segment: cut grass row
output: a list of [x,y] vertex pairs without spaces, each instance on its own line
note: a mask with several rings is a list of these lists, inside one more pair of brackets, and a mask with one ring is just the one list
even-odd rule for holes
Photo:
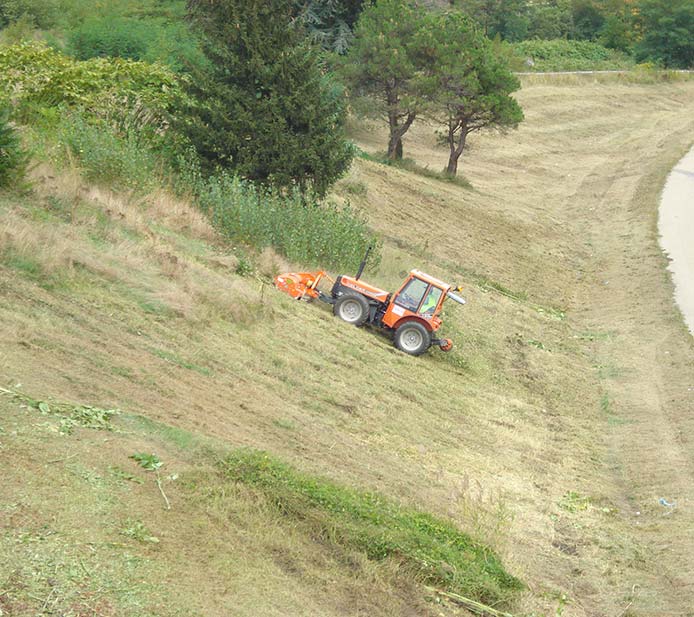
[[[495,606],[511,606],[518,593],[525,585],[507,572],[494,552],[458,529],[449,522],[413,508],[404,507],[375,492],[359,491],[318,476],[306,474],[267,453],[251,449],[226,449],[221,446],[151,420],[125,414],[115,416],[110,412],[106,423],[92,421],[95,413],[101,418],[101,410],[88,406],[52,402],[3,389],[0,393],[5,400],[13,399],[17,404],[60,422],[70,419],[71,429],[84,428],[114,431],[119,434],[139,433],[147,440],[156,435],[183,451],[183,455],[192,465],[192,470],[182,475],[183,484],[204,491],[204,484],[216,485],[220,482],[243,486],[259,492],[288,528],[300,525],[313,540],[363,555],[370,561],[394,560],[405,574],[415,580]],[[209,477],[209,470],[217,468],[219,478]],[[85,432],[79,439],[90,439]]]

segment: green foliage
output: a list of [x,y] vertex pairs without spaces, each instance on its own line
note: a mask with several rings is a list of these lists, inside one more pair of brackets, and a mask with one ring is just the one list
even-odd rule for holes
[[0,105],[0,189],[17,186],[21,184],[25,174],[28,163],[28,154],[23,150],[19,135],[16,130],[10,122],[10,108]]
[[538,71],[606,70],[627,69],[633,67],[633,61],[624,53],[607,48],[599,44],[587,41],[574,41],[560,39],[547,41],[535,40],[516,43],[512,46],[520,57],[532,59],[533,64],[532,69]]
[[573,37],[580,40],[595,40],[598,36],[605,23],[606,18],[601,6],[596,3],[595,0],[574,0],[572,9],[573,17]]
[[422,90],[428,104],[425,113],[445,126],[443,141],[448,145],[450,154],[446,173],[456,176],[458,160],[465,148],[467,136],[472,132],[484,129],[499,129],[515,128],[523,118],[522,110],[510,94],[520,88],[520,82],[510,71],[502,55],[498,54],[492,42],[477,31],[473,22],[462,13],[430,13],[416,37],[422,58],[421,63],[425,68]]
[[155,536],[153,536],[151,532],[142,521],[138,520],[129,519],[125,522],[125,526],[121,531],[122,535],[142,543],[159,543],[159,539]]
[[59,141],[80,164],[87,179],[127,189],[146,189],[158,181],[160,174],[157,157],[147,141],[142,138],[142,134],[134,130],[128,130],[119,136],[105,121],[93,119],[89,122],[83,115],[72,113],[66,115],[61,119],[57,133]]
[[68,52],[79,60],[86,60],[97,57],[117,57],[135,60],[144,60],[153,34],[151,25],[145,21],[134,19],[111,17],[96,17],[87,20],[74,29],[70,34],[68,42]]
[[156,454],[152,453],[135,453],[128,458],[135,460],[139,465],[139,466],[148,471],[156,471],[163,466],[163,463]]
[[377,246],[373,252],[375,263],[379,260],[378,243],[361,215],[348,206],[341,207],[331,204],[308,201],[298,192],[284,192],[258,187],[252,183],[238,178],[222,174],[205,180],[198,180],[196,187],[199,204],[219,230],[228,238],[236,242],[240,241],[260,249],[271,246],[291,260],[300,263],[337,268],[356,268],[369,244]]
[[306,521],[318,527],[317,533],[334,542],[363,551],[373,560],[396,559],[423,581],[495,606],[508,605],[524,584],[506,572],[497,556],[489,549],[458,530],[450,523],[417,510],[404,508],[375,493],[366,493],[340,486],[324,479],[307,476],[261,452],[241,450],[229,455],[221,464],[225,476],[231,480],[255,487],[264,492],[284,516]]
[[211,67],[209,71],[195,76],[189,89],[199,102],[189,109],[189,118],[180,125],[208,168],[230,168],[243,177],[276,187],[297,187],[300,191],[324,195],[328,189],[349,167],[353,154],[344,130],[346,111],[342,88],[322,68],[317,50],[308,43],[290,18],[293,8],[291,0],[260,1],[224,0],[214,3],[196,0],[190,2],[192,20],[204,39],[203,47]]
[[409,0],[380,0],[365,8],[356,26],[354,43],[340,65],[341,75],[351,87],[353,96],[369,98],[364,108],[371,114],[380,116],[388,122],[389,130],[388,157],[392,159],[402,158],[402,139],[420,112],[423,104],[420,90],[418,56],[415,34],[422,26],[425,13],[415,8]]
[[204,66],[205,60],[198,42],[189,30],[186,23],[152,18],[115,16],[106,14],[91,16],[69,32],[67,49],[70,54],[80,60],[86,60],[97,57],[116,57],[151,62],[160,62],[178,73]]
[[38,411],[43,415],[57,417],[60,421],[59,431],[64,434],[71,434],[76,426],[98,430],[114,430],[111,420],[114,415],[119,415],[119,411],[115,409],[104,409],[88,405],[44,401],[36,399],[17,391],[0,388],[0,393],[7,395],[24,403],[29,407]]
[[546,40],[569,37],[573,32],[573,19],[571,7],[571,0],[543,0],[528,4],[528,30],[527,37]]
[[40,43],[27,42],[8,47],[0,47],[0,90],[11,91],[19,106],[35,103],[47,106],[63,104],[70,106],[83,106],[90,109],[100,109],[115,96],[119,107],[143,106],[160,118],[165,118],[185,101],[179,79],[166,67],[116,58],[97,58],[84,62],[75,60]]
[[636,48],[636,61],[651,60],[670,68],[689,69],[694,68],[694,4],[689,0],[641,0],[638,4],[640,25],[643,31],[643,37]]
[[325,49],[340,54],[346,53],[353,39],[352,29],[363,7],[364,0],[309,0],[305,2],[301,0],[297,0],[299,20],[303,23],[311,39]]
[[23,19],[27,20],[37,27],[45,29],[52,27],[55,23],[58,17],[59,11],[59,4],[58,0],[3,0],[0,3],[0,28]]
[[530,24],[528,13],[528,6],[526,0],[454,0],[452,4],[479,24],[484,34],[490,38],[499,37],[506,41],[518,41],[526,38]]

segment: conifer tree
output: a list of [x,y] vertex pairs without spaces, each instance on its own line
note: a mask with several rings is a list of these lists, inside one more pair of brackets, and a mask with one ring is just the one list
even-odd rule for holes
[[306,38],[295,17],[295,5],[291,0],[190,0],[188,4],[190,19],[203,37],[203,48],[211,67],[193,78],[191,90],[198,102],[183,127],[208,167],[229,168],[246,178],[277,187],[292,187],[321,196],[349,167],[353,153],[344,131],[346,110],[342,89],[321,66],[319,53]]

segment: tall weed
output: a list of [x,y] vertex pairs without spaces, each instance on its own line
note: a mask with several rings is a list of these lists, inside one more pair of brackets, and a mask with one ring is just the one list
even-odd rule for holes
[[13,186],[20,184],[24,177],[28,163],[28,154],[24,151],[18,134],[16,130],[10,123],[10,111],[9,107],[4,107],[0,105],[0,189]]
[[379,243],[370,230],[363,215],[348,205],[338,206],[332,203],[323,203],[308,199],[297,192],[280,192],[259,187],[240,178],[225,174],[221,174],[207,179],[197,179],[195,191],[200,205],[220,231],[231,240],[240,241],[260,249],[272,247],[292,261],[304,264],[333,268],[356,268],[368,246],[374,245],[372,267],[379,261]]
[[155,153],[140,138],[137,132],[129,130],[120,135],[104,122],[95,121],[89,122],[78,114],[68,114],[61,120],[58,130],[58,139],[67,149],[71,156],[78,160],[85,173],[86,178],[119,188],[132,189],[150,189],[160,178],[160,170]]

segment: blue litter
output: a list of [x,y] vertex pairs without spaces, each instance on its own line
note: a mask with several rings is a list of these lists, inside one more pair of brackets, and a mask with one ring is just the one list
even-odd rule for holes
[[676,502],[672,502],[672,503],[669,502],[665,499],[661,497],[659,500],[659,503],[664,506],[668,507],[672,507],[676,506]]

